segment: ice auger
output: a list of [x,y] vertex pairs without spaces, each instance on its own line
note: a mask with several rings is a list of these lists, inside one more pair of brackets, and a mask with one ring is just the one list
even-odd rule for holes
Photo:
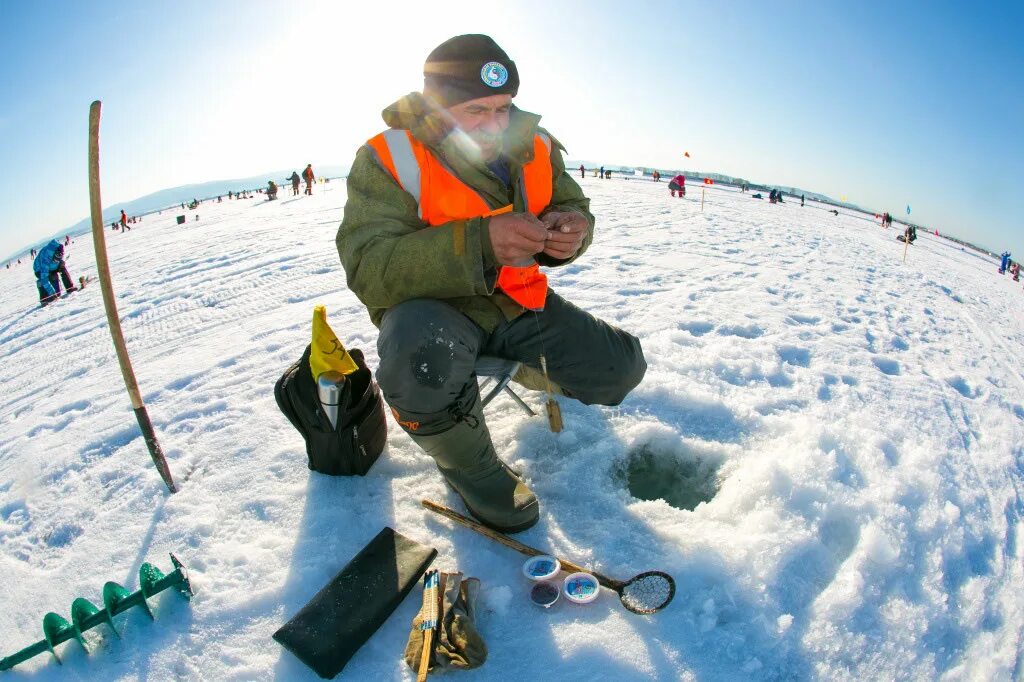
[[50,652],[60,664],[60,660],[53,647],[74,638],[89,652],[83,635],[85,631],[104,623],[108,625],[116,636],[120,636],[113,624],[113,617],[135,606],[141,606],[150,618],[155,618],[146,600],[173,586],[188,600],[194,594],[185,567],[172,552],[170,558],[175,570],[166,576],[152,564],[142,563],[139,574],[140,589],[133,594],[116,582],[108,582],[104,585],[102,593],[104,608],[100,609],[86,599],[81,597],[74,600],[71,607],[71,623],[55,612],[45,614],[42,624],[44,639],[0,660],[0,671],[8,670],[15,665],[46,651]]

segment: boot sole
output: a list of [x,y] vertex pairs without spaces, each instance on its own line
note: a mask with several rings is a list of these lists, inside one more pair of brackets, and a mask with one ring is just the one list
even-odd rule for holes
[[480,523],[492,529],[503,533],[512,534],[524,531],[534,526],[539,520],[539,503],[536,505],[537,509],[537,513],[531,520],[512,526],[502,526],[494,523],[487,520],[470,506],[460,492],[448,481],[446,477],[442,476],[447,486],[456,493],[469,513]]
[[513,534],[524,531],[534,526],[539,520],[539,503],[537,506],[537,515],[530,520],[514,526],[501,526],[485,520],[469,505],[468,505],[460,493],[459,496],[466,508],[474,518],[484,525],[494,530],[508,534]]

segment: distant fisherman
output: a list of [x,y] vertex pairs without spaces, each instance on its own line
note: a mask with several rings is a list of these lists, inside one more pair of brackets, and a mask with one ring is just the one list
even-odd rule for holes
[[41,249],[33,264],[33,269],[37,279],[37,287],[41,305],[45,306],[60,296],[61,290],[61,281],[63,281],[65,290],[69,293],[76,290],[64,260],[64,247],[56,240],[52,240]]
[[682,199],[685,195],[685,183],[686,179],[683,174],[678,174],[671,179],[668,186],[672,197],[676,197],[678,191],[678,197]]
[[312,184],[315,178],[315,174],[310,163],[304,170],[302,175],[306,183],[306,188],[304,193],[307,195],[312,195]]

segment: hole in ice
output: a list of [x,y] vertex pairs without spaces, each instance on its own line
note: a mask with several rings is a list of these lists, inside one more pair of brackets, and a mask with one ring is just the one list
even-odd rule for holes
[[633,497],[640,500],[661,500],[678,509],[693,510],[701,503],[711,501],[718,492],[720,485],[717,474],[721,462],[702,457],[678,445],[671,448],[662,448],[657,445],[644,444],[631,452],[624,464],[622,474],[628,490]]

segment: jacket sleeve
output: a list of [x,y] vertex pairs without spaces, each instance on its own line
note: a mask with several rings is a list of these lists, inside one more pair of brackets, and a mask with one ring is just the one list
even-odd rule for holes
[[562,154],[565,147],[546,130],[542,131],[549,136],[552,141],[551,156],[553,192],[550,204],[546,211],[574,211],[584,216],[588,223],[588,232],[579,250],[571,258],[562,260],[554,258],[543,253],[536,255],[537,262],[544,266],[560,266],[573,262],[587,250],[593,239],[595,219],[589,210],[590,201],[576,182],[566,171]]
[[377,161],[373,149],[365,145],[358,152],[347,179],[348,198],[336,242],[349,287],[366,306],[372,308],[387,308],[410,299],[424,297],[443,299],[493,293],[497,272],[487,230],[488,219],[477,218],[430,227],[418,217],[416,202]]

